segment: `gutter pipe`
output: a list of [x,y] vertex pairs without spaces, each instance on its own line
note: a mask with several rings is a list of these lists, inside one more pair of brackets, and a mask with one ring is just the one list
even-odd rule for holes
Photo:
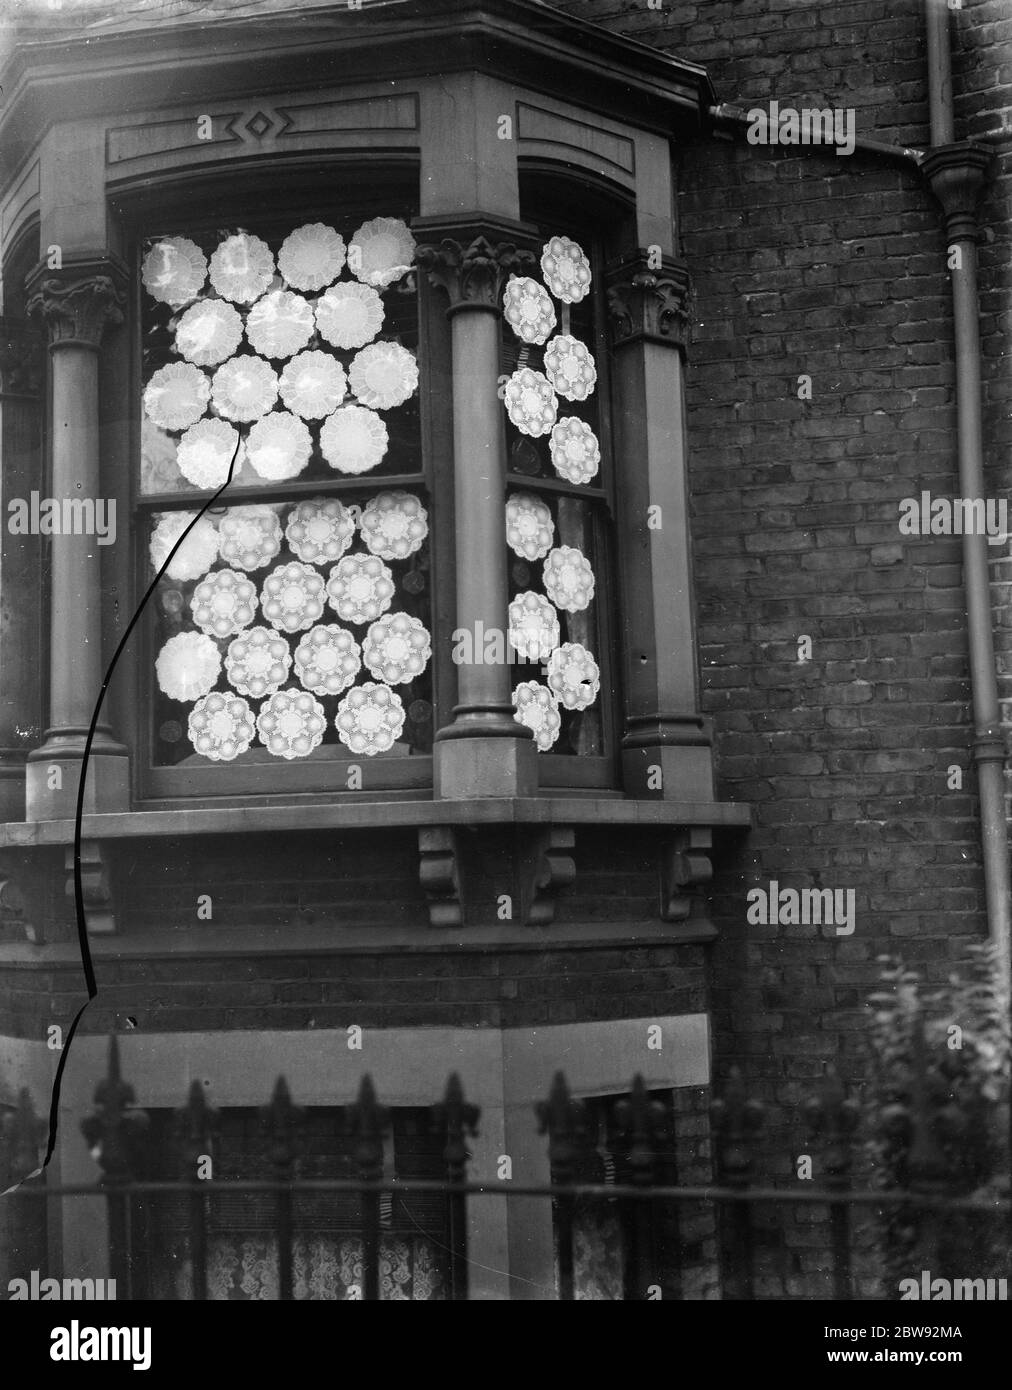
[[[957,442],[959,495],[968,500],[985,496],[977,255],[978,226],[975,206],[992,167],[993,157],[988,147],[968,141],[955,143],[948,7],[945,0],[925,0],[932,147],[921,163],[928,182],[942,206],[949,259],[957,252],[951,276],[955,345]],[[977,771],[987,918],[990,938],[997,946],[1008,974],[1012,904],[1004,779],[1006,748],[998,695],[988,568],[988,540],[985,534],[962,535],[964,582],[967,608],[974,732],[973,755]]]

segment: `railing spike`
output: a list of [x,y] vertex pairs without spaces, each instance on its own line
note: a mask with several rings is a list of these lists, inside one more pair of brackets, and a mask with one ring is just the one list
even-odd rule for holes
[[135,1172],[142,1157],[142,1146],[149,1130],[149,1117],[144,1110],[135,1108],[136,1095],[132,1086],[122,1078],[117,1038],[112,1034],[109,1042],[107,1075],[97,1084],[94,1094],[95,1111],[81,1122],[81,1130],[102,1169],[104,1183],[127,1183]]
[[450,1181],[455,1182],[463,1181],[467,1160],[470,1156],[466,1141],[466,1135],[477,1135],[480,1108],[467,1102],[464,1097],[463,1087],[458,1073],[453,1071],[448,1078],[443,1100],[430,1107],[433,1131],[444,1138],[444,1156]]

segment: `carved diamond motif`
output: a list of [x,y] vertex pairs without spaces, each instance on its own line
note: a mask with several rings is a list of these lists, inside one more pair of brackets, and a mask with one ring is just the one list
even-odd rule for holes
[[257,111],[245,124],[245,129],[258,139],[262,139],[275,126],[272,118],[261,111]]

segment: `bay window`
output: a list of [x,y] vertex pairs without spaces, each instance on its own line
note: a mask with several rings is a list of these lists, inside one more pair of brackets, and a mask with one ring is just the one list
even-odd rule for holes
[[[271,209],[247,187],[198,191],[154,218],[149,206],[132,228],[136,303],[135,458],[131,481],[139,597],[163,569],[145,617],[137,680],[137,784],[143,798],[242,796],[284,791],[368,794],[431,787],[433,735],[450,720],[455,665],[497,663],[507,666],[517,735],[533,734],[542,786],[614,786],[617,730],[608,333],[603,274],[609,225],[553,219],[530,223],[523,270],[497,282],[505,487],[502,499],[509,604],[500,630],[446,636],[452,605],[449,465],[435,456],[434,437],[452,431],[453,391],[493,395],[496,380],[455,382],[440,321],[446,307],[415,257],[416,171],[407,167],[376,186],[352,168],[319,189],[296,186]],[[536,379],[553,423],[534,418],[516,391]]]
[[[83,494],[117,500],[121,541],[100,555],[89,537],[66,537],[52,551],[47,727],[27,756],[26,819],[72,820],[87,728],[108,657],[156,572],[167,565],[115,677],[90,753],[85,812],[204,812],[224,831],[232,804],[264,812],[287,799],[321,817],[381,799],[384,815],[419,829],[420,874],[435,922],[460,918],[460,831],[477,799],[498,828],[516,818],[521,848],[488,830],[519,897],[529,905],[571,879],[574,826],[588,820],[654,824],[664,867],[661,916],[682,920],[688,886],[705,880],[714,802],[709,727],[698,711],[682,385],[689,275],[677,257],[671,142],[698,121],[711,95],[702,69],[566,20],[532,3],[407,3],[369,13],[329,11],[316,43],[277,50],[269,29],[244,24],[238,48],[214,24],[178,27],[179,59],[205,64],[201,110],[163,74],[152,86],[137,34],[109,32],[103,94],[88,113],[68,114],[52,137],[77,168],[73,206],[50,198],[48,177],[17,183],[10,246],[35,224],[40,258],[25,280],[25,308],[49,329],[48,490],[59,501]],[[222,486],[237,448],[234,476],[170,559],[182,531]],[[437,802],[429,820],[396,803]],[[53,160],[40,133],[32,158]],[[335,77],[334,54],[356,55]]]

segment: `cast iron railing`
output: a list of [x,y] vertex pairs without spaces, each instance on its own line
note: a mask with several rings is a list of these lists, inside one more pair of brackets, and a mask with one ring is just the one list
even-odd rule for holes
[[467,1228],[470,1203],[478,1198],[539,1198],[553,1202],[557,1297],[565,1301],[580,1297],[574,1258],[578,1212],[595,1200],[619,1211],[622,1299],[682,1298],[677,1230],[684,1208],[694,1204],[716,1212],[719,1280],[713,1296],[746,1300],[764,1296],[756,1287],[757,1246],[755,1212],[770,1204],[796,1212],[824,1208],[824,1247],[835,1300],[864,1298],[853,1273],[857,1213],[865,1212],[885,1228],[887,1244],[912,1252],[938,1276],[951,1260],[954,1227],[964,1220],[1009,1223],[1009,1196],[962,1186],[939,1142],[939,1116],[915,1100],[900,1116],[911,1156],[908,1186],[891,1190],[857,1188],[851,1183],[860,1110],[831,1070],[805,1109],[822,1180],[782,1189],[753,1183],[763,1107],[748,1097],[736,1071],[710,1107],[715,1183],[679,1185],[674,1168],[676,1116],[636,1077],[614,1114],[624,1143],[623,1181],[582,1181],[592,1144],[584,1104],[571,1096],[565,1077],[557,1073],[548,1098],[535,1107],[540,1134],[547,1135],[550,1184],[468,1181],[468,1139],[477,1133],[480,1110],[465,1100],[458,1076],[450,1075],[443,1100],[428,1111],[445,1170],[440,1178],[408,1180],[384,1176],[384,1139],[391,1121],[367,1074],[346,1116],[356,1176],[349,1179],[308,1179],[297,1175],[301,1113],[281,1076],[260,1116],[272,1178],[215,1180],[196,1176],[201,1158],[214,1148],[217,1119],[197,1081],[174,1121],[181,1178],[167,1181],[143,1178],[149,1123],[121,1072],[116,1038],[110,1040],[108,1072],[95,1091],[95,1109],[81,1127],[101,1171],[95,1183],[51,1185],[40,1175],[25,1177],[35,1169],[46,1132],[26,1090],[0,1114],[0,1184],[11,1184],[0,1207],[0,1257],[6,1228],[8,1249],[41,1248],[39,1208],[65,1198],[102,1196],[107,1210],[108,1268],[122,1298],[136,1297],[133,1229],[144,1204],[170,1195],[186,1197],[192,1300],[208,1299],[208,1201],[217,1193],[274,1194],[278,1299],[293,1299],[294,1201],[309,1194],[351,1194],[357,1197],[362,1278],[352,1297],[379,1299],[384,1202],[414,1194],[439,1194],[445,1202],[445,1282],[448,1298],[466,1301],[469,1290]]

